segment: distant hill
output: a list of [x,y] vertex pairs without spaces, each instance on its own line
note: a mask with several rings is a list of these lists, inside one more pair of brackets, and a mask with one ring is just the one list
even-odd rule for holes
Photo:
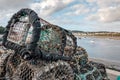
[[78,33],[76,32],[81,33],[86,33],[83,31],[72,30],[72,32]]
[[79,35],[90,36],[120,36],[120,32],[112,32],[104,31],[92,32],[87,32],[74,30],[71,32],[75,35]]
[[0,34],[3,34],[5,29],[3,26],[0,26]]
[[88,31],[89,32],[85,31],[81,31],[75,30],[71,30],[72,32],[77,33],[77,32],[82,33],[120,33],[120,32],[116,32],[104,31],[92,31],[94,32]]

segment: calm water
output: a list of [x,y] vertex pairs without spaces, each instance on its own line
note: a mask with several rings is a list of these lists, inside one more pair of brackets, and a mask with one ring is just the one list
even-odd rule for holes
[[114,61],[119,62],[120,60],[120,40],[105,39],[98,38],[94,38],[86,37],[87,38],[83,38],[79,39],[80,38],[77,39],[78,45],[84,48],[85,48],[88,53],[89,57],[97,58],[102,59]]

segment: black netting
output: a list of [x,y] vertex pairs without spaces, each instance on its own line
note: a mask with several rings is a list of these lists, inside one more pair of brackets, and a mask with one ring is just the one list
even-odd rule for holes
[[29,66],[24,64],[25,65],[20,66],[19,70],[20,68],[19,72],[20,70],[19,75],[19,76],[21,80],[32,80],[32,78],[34,75],[32,69],[29,68]]
[[50,64],[46,65],[46,66],[41,68],[42,70],[37,74],[36,79],[37,80],[73,80],[74,78],[74,74],[72,70],[69,65],[69,64],[66,63],[61,61],[59,62],[60,61]]
[[34,80],[32,79],[34,75],[34,72],[30,66],[30,64],[29,66],[26,62],[22,62],[17,68],[17,69],[13,71],[12,80]]
[[76,37],[71,33],[73,32],[68,31],[64,29],[63,29],[66,35],[66,45],[64,51],[64,55],[69,56],[73,56],[74,53],[76,53],[76,46],[77,48]]
[[18,67],[13,73],[13,76],[10,77],[14,79],[12,80],[72,80],[74,79],[74,75],[73,71],[68,63],[61,61],[57,61],[59,62],[54,62],[50,63],[52,62],[46,63],[46,64],[41,66],[41,67],[37,65],[41,65],[40,64],[34,65],[30,64],[27,62],[22,62]]
[[94,78],[92,74],[90,74],[86,76],[86,80],[94,80]]

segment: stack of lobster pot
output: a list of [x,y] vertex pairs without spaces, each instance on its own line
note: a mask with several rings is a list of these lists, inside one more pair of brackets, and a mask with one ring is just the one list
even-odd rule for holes
[[77,45],[76,37],[69,31],[60,27],[56,25],[51,24],[43,19],[38,17],[38,16],[33,10],[25,8],[26,9],[22,9],[13,15],[6,27],[5,34],[4,32],[2,44],[0,47],[0,80],[108,80],[104,64],[98,63],[93,62],[88,60],[88,55],[85,49]]

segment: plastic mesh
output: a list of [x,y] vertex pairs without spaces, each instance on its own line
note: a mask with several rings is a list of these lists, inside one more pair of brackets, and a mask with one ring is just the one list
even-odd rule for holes
[[39,43],[41,48],[44,48],[45,52],[46,51],[54,53],[52,52],[56,53],[60,53],[56,51],[59,51],[54,47],[58,46],[59,49],[60,42],[61,43],[59,35],[55,35],[58,34],[56,32],[52,30],[52,28],[49,29],[43,30],[41,31],[41,35],[40,42]]
[[25,19],[29,17],[26,16],[24,17],[19,18],[19,21],[15,23],[13,23],[15,24],[11,26],[10,29],[9,33],[7,38],[8,38],[9,41],[16,43],[20,45],[23,45],[25,42],[28,30],[30,26],[28,20],[27,22],[28,18],[27,20]]
[[31,69],[26,65],[22,65],[20,68],[20,73],[19,71],[20,77],[20,79],[25,80],[32,80],[33,74],[34,76],[32,69]]
[[34,73],[31,67],[30,68],[30,64],[29,66],[26,62],[22,62],[24,63],[21,63],[17,69],[13,72],[13,77],[12,75],[13,79],[14,80],[33,80],[32,77],[33,79]]
[[91,61],[88,63],[96,67],[100,72],[103,78],[108,78],[106,72],[105,65],[101,63],[98,63]]
[[63,29],[66,35],[66,45],[64,51],[64,55],[69,56],[73,56],[76,52],[77,43],[76,42],[76,37],[71,33],[73,32],[68,31],[64,29]]
[[[76,75],[78,76],[75,77],[79,78],[78,77],[82,79],[80,80],[103,80],[103,78],[97,68],[93,67],[89,65],[88,65],[85,67],[80,69],[80,73]],[[78,78],[78,80],[79,80],[79,79]]]
[[38,79],[35,80],[74,80],[74,74],[72,70],[69,65],[70,64],[68,64],[65,62],[61,61],[59,62],[60,61],[49,64],[44,67],[41,68],[41,71],[35,73],[37,73],[37,76],[34,77]]
[[48,64],[41,66],[43,67],[38,67],[39,64],[37,65],[28,64],[28,62],[25,62],[21,63],[17,69],[13,74],[14,80],[73,80],[74,78],[74,74],[71,68],[68,63],[61,61],[57,61],[59,62],[55,62],[49,63]]
[[50,53],[54,53],[63,54],[65,43],[65,38],[66,40],[64,32],[62,31],[60,27],[53,25],[45,25],[42,27],[39,43],[39,47],[40,45],[41,50],[43,50]]

